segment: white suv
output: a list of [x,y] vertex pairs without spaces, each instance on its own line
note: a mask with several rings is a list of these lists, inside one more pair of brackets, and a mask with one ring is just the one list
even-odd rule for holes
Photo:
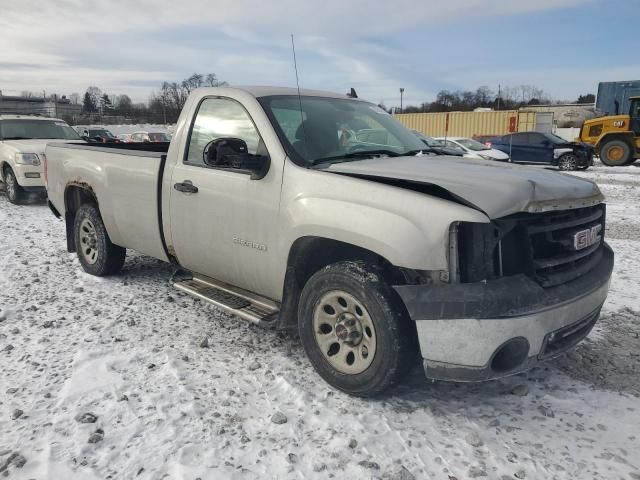
[[4,182],[7,196],[10,201],[15,204],[21,203],[28,191],[46,193],[43,166],[45,146],[53,140],[81,140],[78,134],[67,123],[60,119],[18,115],[0,115],[0,179]]

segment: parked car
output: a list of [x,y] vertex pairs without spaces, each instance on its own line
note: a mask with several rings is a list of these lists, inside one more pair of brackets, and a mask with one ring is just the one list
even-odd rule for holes
[[511,161],[516,163],[533,164],[540,164],[556,166],[561,170],[584,170],[593,164],[593,147],[582,143],[570,142],[552,133],[526,132],[519,132],[495,138],[491,147],[502,151],[511,156]]
[[425,135],[421,132],[416,130],[411,131],[429,148],[427,150],[439,155],[463,156],[465,152],[460,148],[454,148],[443,146],[441,142],[439,142],[433,138]]
[[80,140],[80,136],[66,123],[61,119],[32,116],[14,115],[0,115],[0,178],[4,183],[7,196],[11,203],[18,204],[24,200],[27,192],[46,193],[43,167],[42,163],[46,144],[56,140],[68,141],[73,140]]
[[105,128],[93,127],[76,127],[76,130],[81,137],[85,140],[92,143],[116,143],[121,142],[115,135]]
[[131,134],[129,141],[131,143],[157,143],[170,142],[170,137],[164,132],[155,132],[139,131]]
[[461,137],[440,137],[435,139],[443,145],[450,148],[458,148],[462,149],[466,158],[474,158],[488,160],[509,161],[509,156],[503,152],[487,146],[473,139]]
[[[432,156],[427,162],[419,155],[425,144],[387,112],[364,100],[324,92],[268,87],[194,89],[182,110],[171,146],[163,143],[137,144],[128,150],[117,144],[49,145],[46,150],[49,201],[52,212],[66,222],[67,250],[76,252],[83,270],[96,276],[115,274],[123,265],[127,247],[181,267],[171,281],[176,288],[257,325],[297,331],[310,362],[329,384],[353,395],[372,396],[392,386],[410,367],[420,349],[427,377],[463,381],[486,380],[516,373],[564,352],[585,337],[596,322],[607,294],[614,254],[604,241],[605,205],[597,184],[580,178],[477,159]],[[342,138],[344,129],[356,133]]]

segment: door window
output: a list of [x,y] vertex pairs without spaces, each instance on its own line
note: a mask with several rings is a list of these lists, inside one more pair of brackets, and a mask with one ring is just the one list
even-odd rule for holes
[[538,146],[544,146],[548,141],[544,135],[537,133],[530,133],[529,135],[528,133],[529,141],[528,143],[531,145]]
[[[512,144],[523,145],[529,144],[528,143],[528,135],[530,134],[524,133],[516,133],[512,135],[512,141],[511,139]],[[507,140],[506,144],[507,142],[508,144],[508,138]]]
[[228,137],[238,138],[246,142],[249,154],[257,155],[261,140],[259,134],[249,115],[241,104],[234,100],[223,98],[206,98],[200,105],[191,132],[185,163],[202,166],[206,166],[203,158],[205,146],[212,141],[219,138]]

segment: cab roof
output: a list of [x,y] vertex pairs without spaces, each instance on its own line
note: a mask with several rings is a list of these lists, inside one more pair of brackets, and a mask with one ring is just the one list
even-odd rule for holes
[[[226,90],[229,91],[243,91],[257,98],[271,96],[298,96],[298,88],[286,87],[258,86],[230,86],[228,87],[204,87],[203,90],[211,90],[212,93],[221,93]],[[300,95],[305,96],[311,96],[335,98],[346,99],[352,99],[345,94],[340,94],[332,92],[308,89],[300,89]]]

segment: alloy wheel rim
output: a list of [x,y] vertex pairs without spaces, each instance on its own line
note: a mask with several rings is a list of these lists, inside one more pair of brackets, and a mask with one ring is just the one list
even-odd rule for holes
[[317,345],[326,361],[335,369],[341,373],[348,374],[359,374],[366,370],[372,363],[376,353],[377,343],[374,325],[368,312],[361,302],[346,292],[339,290],[334,290],[323,295],[314,310],[313,321],[314,336]]
[[80,250],[86,262],[92,265],[96,263],[98,258],[97,237],[95,226],[89,219],[86,218],[81,221],[80,228]]
[[566,170],[570,170],[575,169],[575,168],[577,164],[577,160],[575,156],[573,155],[568,155],[564,157],[563,165]]

